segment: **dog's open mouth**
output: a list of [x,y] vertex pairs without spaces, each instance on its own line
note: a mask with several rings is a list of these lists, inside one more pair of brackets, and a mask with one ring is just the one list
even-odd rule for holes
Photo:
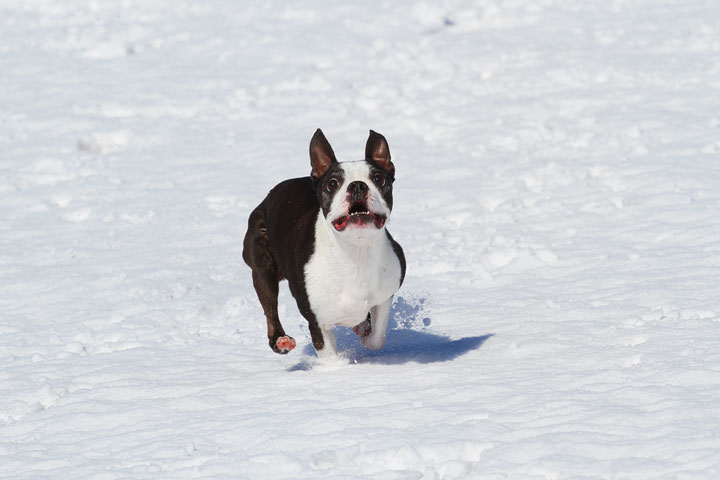
[[359,203],[357,203],[352,205],[347,215],[342,216],[332,221],[333,227],[338,231],[343,231],[350,225],[358,227],[362,227],[370,225],[374,225],[378,229],[382,228],[386,221],[387,217],[384,215],[377,214],[370,212],[366,205]]

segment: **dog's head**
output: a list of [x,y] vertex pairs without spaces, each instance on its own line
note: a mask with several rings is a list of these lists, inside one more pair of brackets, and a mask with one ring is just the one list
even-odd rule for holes
[[371,130],[367,141],[364,160],[349,162],[338,162],[330,145],[320,129],[315,132],[310,144],[311,174],[321,208],[326,221],[334,232],[344,235],[364,234],[383,229],[392,209],[392,185],[394,181],[394,170],[387,142],[383,136]]

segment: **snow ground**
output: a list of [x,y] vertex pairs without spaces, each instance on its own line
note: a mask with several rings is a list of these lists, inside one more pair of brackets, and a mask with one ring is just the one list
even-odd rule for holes
[[[0,479],[356,478],[360,479],[545,478],[711,479],[720,476],[720,26],[720,3],[709,1],[446,0],[442,2],[254,2],[1,0],[0,9]],[[288,356],[274,355],[266,345],[262,313],[240,254],[247,215],[278,180],[308,174],[307,144],[316,127],[321,126],[341,159],[360,158],[369,127],[387,136],[398,172],[391,230],[408,257],[408,275],[393,312],[394,324],[385,351],[367,353],[347,331],[339,332],[344,358],[325,365],[315,361],[306,327],[286,289],[281,295],[281,319],[300,346]]]

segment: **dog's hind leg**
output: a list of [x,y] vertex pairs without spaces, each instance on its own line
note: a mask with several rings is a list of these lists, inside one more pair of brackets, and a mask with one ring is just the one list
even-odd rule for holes
[[263,211],[259,207],[251,213],[248,223],[248,230],[244,240],[243,257],[245,261],[252,269],[253,284],[265,315],[267,323],[267,334],[270,346],[276,353],[285,354],[295,348],[297,342],[291,337],[286,335],[279,319],[278,310],[279,275],[277,266],[270,251]]
[[371,315],[369,312],[365,320],[352,328],[355,334],[361,337],[366,337],[370,334],[372,330]]
[[252,277],[254,286],[263,309],[267,323],[267,334],[270,347],[277,353],[284,354],[292,350],[296,345],[295,340],[291,337],[286,335],[280,322],[277,308],[278,290],[278,282],[272,271],[257,270],[253,269]]

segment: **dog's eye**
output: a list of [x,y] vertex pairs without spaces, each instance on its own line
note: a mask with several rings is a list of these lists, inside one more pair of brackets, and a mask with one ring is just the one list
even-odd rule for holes
[[385,182],[385,177],[382,175],[377,173],[373,175],[372,179],[375,184],[379,187],[380,187],[384,186]]
[[339,185],[338,180],[334,178],[330,178],[326,184],[326,190],[330,193],[334,192],[338,187]]

